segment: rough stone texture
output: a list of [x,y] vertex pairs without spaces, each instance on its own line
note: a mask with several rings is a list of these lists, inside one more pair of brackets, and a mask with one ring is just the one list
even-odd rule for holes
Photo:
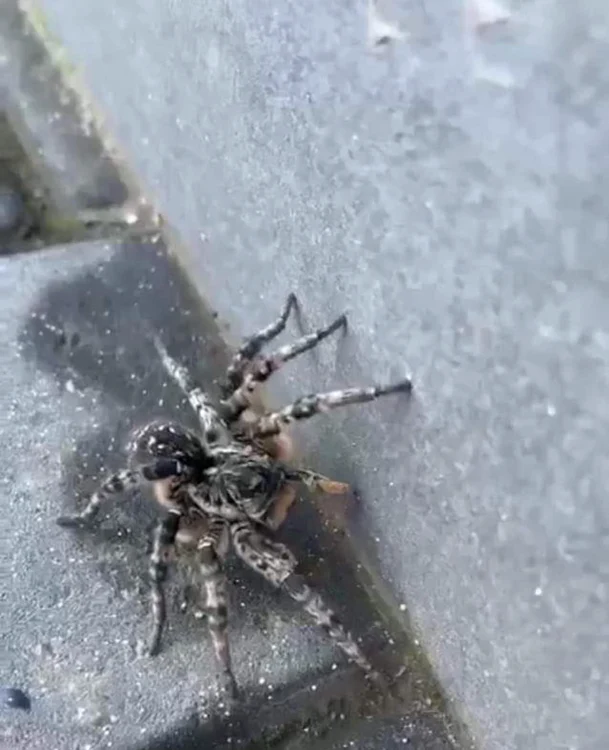
[[609,732],[607,583],[609,571],[608,441],[609,315],[608,229],[609,13],[605,0],[512,2],[513,17],[502,28],[486,29],[476,43],[464,36],[461,2],[406,3],[392,9],[409,37],[373,52],[366,48],[366,4],[288,1],[170,3],[42,0],[52,28],[66,44],[116,134],[167,217],[188,242],[201,290],[240,334],[272,319],[289,289],[299,292],[310,324],[349,309],[352,335],[289,370],[276,396],[413,372],[418,388],[411,410],[396,399],[311,426],[312,461],[359,486],[364,504],[359,524],[378,545],[381,569],[408,613],[444,684],[487,750],[605,749]]
[[15,0],[8,0],[0,10],[0,109],[5,110],[26,141],[24,145],[36,165],[44,170],[45,176],[52,186],[54,199],[66,210],[105,208],[125,202],[130,196],[108,154],[104,152],[90,117],[85,121],[81,118],[76,99],[59,84],[68,67],[60,72],[49,65],[45,48],[33,34],[27,34]]
[[[102,474],[125,465],[124,447],[130,430],[150,418],[167,415],[197,426],[180,393],[167,378],[150,337],[155,330],[209,389],[225,364],[225,352],[211,316],[205,312],[160,243],[101,243],[82,244],[0,259],[0,445],[3,461],[0,482],[4,505],[0,567],[7,577],[2,586],[1,685],[23,688],[33,701],[31,714],[0,706],[0,746],[13,749],[126,747],[137,742],[147,745],[170,728],[181,731],[196,724],[197,711],[211,716],[220,711],[215,693],[215,666],[205,623],[194,617],[196,601],[181,613],[185,579],[178,568],[171,587],[168,633],[162,653],[155,660],[139,656],[138,642],[146,638],[150,624],[147,567],[150,534],[156,515],[154,504],[141,498],[116,500],[95,532],[72,533],[55,525],[55,518],[92,492]],[[236,565],[231,566],[231,635],[236,673],[247,697],[266,703],[294,683],[313,679],[345,662],[294,603]],[[331,588],[340,611],[372,651],[386,638],[342,567],[333,561],[305,503],[298,503],[283,533],[323,591]],[[363,690],[360,675],[351,676],[346,693]]]

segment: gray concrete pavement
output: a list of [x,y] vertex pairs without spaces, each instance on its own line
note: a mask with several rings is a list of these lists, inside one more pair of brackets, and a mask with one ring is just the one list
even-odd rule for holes
[[[203,731],[211,731],[197,717],[208,715],[236,743],[249,741],[225,722],[215,689],[215,665],[204,621],[196,619],[196,599],[182,612],[186,578],[178,567],[171,583],[169,627],[163,652],[154,660],[138,655],[149,626],[147,568],[150,534],[156,515],[153,504],[140,498],[116,500],[96,532],[72,533],[55,525],[55,517],[72,509],[94,489],[102,474],[125,465],[124,445],[131,429],[152,417],[172,416],[197,426],[174,384],[169,381],[151,340],[154,330],[209,388],[226,363],[225,350],[210,313],[206,313],[159,242],[84,243],[0,259],[0,443],[4,467],[0,478],[5,506],[2,527],[2,569],[8,576],[2,584],[1,684],[25,689],[33,702],[30,714],[0,706],[0,745],[12,749],[147,746],[160,735],[201,725]],[[231,567],[231,638],[237,677],[243,688],[247,707],[251,701],[266,704],[294,684],[310,685],[345,662],[299,608],[235,565]],[[303,502],[296,507],[284,534],[310,572],[373,653],[386,639],[346,570],[334,561],[312,512]],[[344,693],[362,692],[362,677],[352,674]]]
[[274,398],[413,371],[417,394],[412,408],[391,401],[318,422],[305,431],[313,464],[359,486],[363,502],[357,529],[376,547],[383,577],[408,609],[412,624],[444,685],[484,748],[491,750],[605,750],[609,733],[607,582],[609,571],[609,514],[607,502],[609,415],[606,396],[609,376],[609,202],[605,176],[609,173],[609,10],[602,0],[513,2],[509,22],[478,37],[464,37],[460,2],[404,3],[393,8],[409,38],[372,54],[366,47],[365,5],[290,2],[165,4],[44,0],[40,3],[107,118],[107,122],[169,221],[185,238],[198,286],[238,336],[272,319],[290,289],[299,292],[310,325],[348,309],[351,335],[290,368],[273,392]]

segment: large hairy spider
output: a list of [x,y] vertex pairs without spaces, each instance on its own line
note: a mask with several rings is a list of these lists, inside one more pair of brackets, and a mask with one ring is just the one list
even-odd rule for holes
[[112,496],[150,482],[164,514],[155,531],[149,571],[152,594],[152,631],[147,652],[151,655],[158,653],[167,612],[163,584],[175,544],[195,548],[205,593],[205,610],[223,687],[231,699],[237,696],[237,685],[232,671],[227,632],[227,594],[223,562],[231,546],[245,564],[297,600],[339,647],[375,681],[384,682],[337,617],[297,570],[297,560],[287,547],[270,536],[280,522],[275,513],[277,496],[300,483],[331,492],[334,483],[309,470],[290,467],[282,458],[282,450],[267,441],[280,437],[284,426],[296,420],[306,419],[338,406],[367,402],[388,394],[413,390],[409,378],[389,385],[347,389],[304,396],[278,411],[242,418],[251,405],[255,388],[286,362],[308,350],[346,324],[346,316],[340,316],[333,323],[280,348],[269,356],[260,356],[263,346],[282,332],[297,298],[291,293],[278,320],[247,339],[234,356],[228,368],[223,400],[216,404],[193,382],[186,370],[169,357],[161,343],[156,343],[166,368],[187,395],[200,420],[201,436],[176,423],[154,422],[135,432],[129,447],[130,467],[107,478],[80,513],[56,519],[61,526],[87,525],[96,516],[102,504]]

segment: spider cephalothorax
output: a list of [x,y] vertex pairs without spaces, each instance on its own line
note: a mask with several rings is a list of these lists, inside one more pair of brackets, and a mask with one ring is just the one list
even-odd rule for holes
[[153,622],[149,653],[158,653],[166,612],[163,584],[175,544],[195,547],[206,598],[208,624],[225,689],[233,698],[237,689],[231,663],[227,633],[228,611],[223,561],[231,546],[245,564],[296,599],[342,650],[374,680],[382,679],[330,608],[297,571],[297,560],[286,546],[270,537],[270,530],[277,529],[286,511],[277,499],[286,496],[298,483],[331,492],[335,483],[305,469],[294,468],[280,459],[290,452],[280,446],[284,429],[288,424],[343,405],[367,402],[387,394],[412,391],[409,378],[390,385],[348,389],[305,396],[279,411],[255,415],[250,409],[256,388],[285,362],[314,346],[346,323],[345,316],[267,356],[259,356],[264,344],[276,337],[285,327],[291,309],[296,305],[296,297],[291,294],[280,317],[271,325],[249,338],[236,353],[229,367],[222,400],[217,405],[169,355],[159,341],[155,342],[167,371],[186,394],[200,421],[201,436],[176,423],[153,422],[136,431],[129,447],[131,466],[107,479],[79,514],[58,518],[61,526],[85,525],[94,518],[103,502],[113,495],[149,482],[164,514],[156,530],[150,564]]

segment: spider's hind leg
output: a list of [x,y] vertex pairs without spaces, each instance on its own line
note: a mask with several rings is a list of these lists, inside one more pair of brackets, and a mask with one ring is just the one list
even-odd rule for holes
[[205,609],[207,616],[208,627],[212,640],[216,662],[221,671],[221,687],[230,701],[234,701],[238,696],[238,689],[232,668],[230,650],[227,631],[228,623],[228,604],[226,576],[222,566],[222,554],[221,547],[228,542],[226,520],[217,517],[210,519],[208,530],[197,545],[199,569],[205,591]]
[[166,618],[166,606],[164,584],[167,574],[169,553],[174,545],[180,522],[180,513],[169,512],[156,528],[150,562],[149,573],[151,585],[152,601],[152,618],[153,622],[151,635],[148,648],[148,655],[153,656],[159,654],[162,634]]
[[297,304],[297,299],[295,293],[290,293],[278,318],[272,323],[249,337],[238,350],[233,357],[227,369],[226,375],[227,383],[225,389],[229,394],[241,385],[244,370],[248,362],[258,355],[264,345],[278,336],[285,328],[290,312]]
[[353,637],[346,629],[332,609],[327,605],[321,596],[308,584],[303,576],[297,573],[293,573],[283,581],[282,588],[295,600],[300,603],[303,608],[345,654],[366,673],[367,677],[382,688],[386,688],[386,681],[382,676],[372,665],[355,641]]
[[385,687],[385,681],[379,673],[372,665],[355,641],[342,624],[336,614],[308,584],[303,576],[295,572],[297,561],[294,555],[285,545],[271,540],[253,528],[248,521],[231,523],[231,530],[234,548],[239,557],[250,567],[265,578],[276,587],[283,589],[304,608],[318,626],[322,627],[336,645],[376,683]]

